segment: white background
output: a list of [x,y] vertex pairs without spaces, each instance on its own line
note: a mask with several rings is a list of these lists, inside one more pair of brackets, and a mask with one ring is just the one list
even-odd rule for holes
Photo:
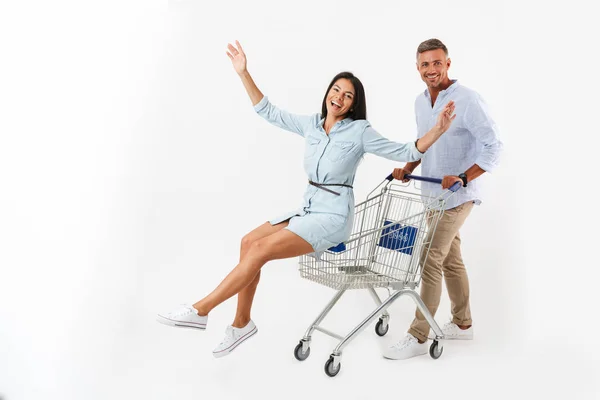
[[[326,2],[238,1],[204,4],[188,1],[2,2],[0,14],[0,399],[80,399],[317,398],[371,399],[377,396],[443,396],[454,399],[492,399],[534,394],[550,398],[593,399],[600,394],[593,383],[599,372],[597,292],[599,262],[592,256],[598,237],[594,157],[597,140],[597,32],[588,3],[522,2],[517,4],[478,2]],[[240,237],[271,217],[299,206],[305,183],[300,138],[270,126],[255,115],[225,52],[226,44],[240,39],[248,55],[248,67],[262,91],[278,106],[297,113],[318,113],[328,81],[340,70],[353,70],[366,86],[369,120],[383,135],[398,141],[415,140],[413,100],[424,88],[415,67],[415,49],[421,41],[435,36],[447,43],[453,63],[449,74],[485,97],[499,126],[505,149],[499,169],[486,177],[484,204],[475,209],[462,231],[463,251],[471,281],[476,341],[447,344],[440,360],[421,357],[402,362],[383,360],[379,350],[404,335],[415,307],[405,298],[391,306],[391,330],[385,338],[378,338],[370,327],[344,351],[342,371],[334,380],[325,376],[322,366],[337,342],[315,332],[310,359],[300,364],[293,358],[292,349],[333,291],[299,278],[295,259],[274,262],[265,268],[252,313],[261,333],[227,358],[215,360],[210,353],[234,315],[234,299],[213,310],[207,332],[170,329],[153,321],[156,313],[183,302],[194,302],[214,288],[236,263]],[[350,293],[340,302],[326,326],[343,334],[373,307],[367,293]],[[356,196],[359,200],[398,164],[368,155],[355,178]],[[443,324],[450,312],[445,296],[436,319]]]

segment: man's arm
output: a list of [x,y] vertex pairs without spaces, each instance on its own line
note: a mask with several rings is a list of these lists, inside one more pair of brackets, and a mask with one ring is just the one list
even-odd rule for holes
[[498,139],[498,130],[497,126],[489,114],[488,108],[484,101],[478,96],[466,107],[463,121],[465,126],[478,142],[483,145],[483,149],[475,161],[473,166],[468,170],[473,176],[470,180],[474,179],[484,172],[478,172],[479,168],[485,172],[492,172],[494,168],[498,165],[500,155],[504,144]]
[[[497,126],[489,114],[487,104],[479,97],[471,102],[465,109],[464,120],[465,127],[469,130],[476,140],[482,144],[483,148],[481,153],[477,158],[472,166],[464,172],[467,184],[480,176],[486,172],[490,172],[497,166],[501,152],[504,144],[499,140]],[[456,176],[447,176],[443,178],[442,185],[444,189],[451,187],[456,182],[464,182],[458,175]]]
[[[475,164],[468,169],[464,173],[466,176],[466,181],[467,183],[475,179],[484,173],[487,172],[478,165],[479,164]],[[462,178],[458,176],[451,175],[449,176],[445,176],[442,181],[442,188],[447,189],[453,185],[454,183],[459,182],[463,184]]]

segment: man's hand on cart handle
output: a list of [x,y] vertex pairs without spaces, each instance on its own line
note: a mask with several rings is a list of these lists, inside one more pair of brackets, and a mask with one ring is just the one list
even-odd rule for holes
[[463,186],[463,182],[461,178],[457,176],[447,175],[449,176],[444,176],[442,180],[442,188],[444,189],[448,189],[456,183],[460,183],[460,186]]

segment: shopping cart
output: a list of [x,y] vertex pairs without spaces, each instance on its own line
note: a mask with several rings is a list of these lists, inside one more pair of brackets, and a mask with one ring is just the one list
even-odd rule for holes
[[[386,310],[398,297],[406,295],[412,298],[433,330],[435,336],[429,350],[430,357],[438,359],[443,351],[443,333],[416,291],[421,279],[421,274],[437,224],[444,211],[445,201],[462,186],[457,183],[437,197],[427,197],[415,191],[408,191],[410,184],[390,183],[393,179],[391,174],[372,191],[364,202],[356,205],[352,233],[348,240],[323,252],[300,256],[299,267],[301,277],[332,288],[338,291],[311,325],[294,350],[294,357],[300,361],[306,360],[310,354],[311,334],[316,330],[340,340],[325,364],[325,373],[332,378],[340,372],[342,351],[354,338],[379,316],[375,329],[376,335],[383,336],[388,332],[389,315]],[[352,289],[367,289],[378,306],[362,322],[343,337],[320,326],[324,319],[345,292]],[[410,179],[441,184],[441,179],[406,175]],[[391,295],[382,302],[374,288],[387,288]]]

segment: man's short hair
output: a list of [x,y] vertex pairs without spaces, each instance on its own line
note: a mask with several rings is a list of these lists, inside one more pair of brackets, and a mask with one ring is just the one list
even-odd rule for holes
[[448,50],[446,46],[438,39],[433,38],[423,42],[418,46],[416,55],[418,59],[418,55],[424,52],[438,49],[442,49],[447,57],[448,57]]

